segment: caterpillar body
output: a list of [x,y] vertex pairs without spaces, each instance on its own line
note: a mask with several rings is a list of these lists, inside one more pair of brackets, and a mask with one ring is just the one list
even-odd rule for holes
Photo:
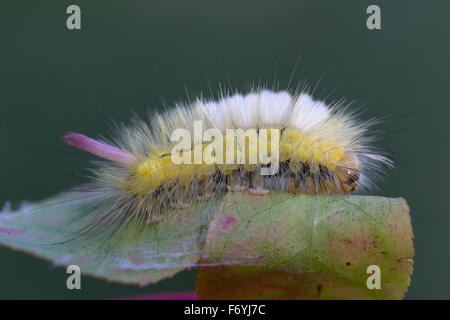
[[[376,121],[361,122],[357,120],[355,114],[349,112],[341,100],[328,106],[324,102],[315,100],[307,92],[293,93],[260,89],[244,95],[238,93],[222,97],[217,101],[207,101],[200,99],[185,105],[178,105],[162,114],[156,114],[149,123],[135,118],[131,126],[121,126],[112,142],[95,140],[78,133],[68,133],[64,138],[68,144],[96,155],[103,159],[94,171],[94,187],[115,210],[104,210],[98,220],[106,223],[118,219],[148,223],[154,223],[164,219],[164,211],[170,208],[181,210],[189,208],[193,202],[206,202],[227,192],[249,192],[256,196],[263,196],[273,190],[297,193],[331,193],[346,194],[370,186],[373,175],[380,171],[383,165],[392,166],[392,162],[372,146],[375,137],[369,135],[369,130]],[[274,142],[277,146],[278,171],[270,175],[262,175],[260,170],[271,165],[270,161],[253,163],[221,162],[212,163],[206,159],[189,163],[174,163],[173,151],[176,144],[171,138],[174,131],[181,128],[195,136],[194,123],[200,123],[205,130],[214,129],[225,134],[229,129],[254,130],[257,138],[264,132],[275,130],[278,134],[270,134],[266,144],[251,142],[248,135],[239,143],[236,138],[217,138],[201,143],[200,149],[203,153],[213,146],[221,145],[226,152],[218,158],[225,159],[227,153],[236,153],[241,145],[245,159],[249,159],[263,147],[270,153],[274,153]],[[194,160],[194,150],[199,146],[192,142],[188,148],[184,147],[180,152],[186,158]]]

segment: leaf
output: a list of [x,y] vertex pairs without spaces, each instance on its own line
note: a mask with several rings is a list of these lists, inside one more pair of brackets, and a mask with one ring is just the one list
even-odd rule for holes
[[[247,193],[229,193],[213,216],[206,238],[197,279],[197,292],[200,299],[402,299],[408,287],[413,269],[413,236],[408,207],[404,199],[367,196],[317,195],[272,193],[265,197],[252,196]],[[381,290],[367,288],[367,267],[371,265],[378,265],[381,271]]]
[[166,212],[165,219],[160,222],[152,224],[140,232],[128,227],[119,230],[115,233],[95,234],[70,241],[79,227],[79,222],[74,223],[76,219],[81,219],[102,199],[75,192],[61,194],[40,203],[28,205],[15,212],[0,213],[0,244],[36,255],[51,261],[57,265],[78,265],[81,269],[82,275],[90,275],[117,282],[146,285],[174,275],[180,271],[196,265],[200,256],[204,235],[209,222],[209,217],[214,210],[215,203],[201,204],[197,203],[187,210]]
[[[76,264],[81,267],[82,274],[104,278],[108,280],[145,285],[169,277],[187,268],[200,265],[197,283],[199,298],[217,299],[222,298],[270,299],[305,298],[340,299],[344,298],[379,299],[402,298],[409,284],[414,253],[408,208],[404,200],[377,197],[320,195],[316,197],[312,195],[273,193],[264,197],[252,196],[247,193],[231,193],[225,196],[217,209],[217,202],[193,204],[189,210],[165,212],[165,220],[150,225],[140,232],[128,227],[114,233],[98,234],[69,241],[74,237],[84,216],[103,199],[80,192],[70,192],[61,194],[42,202],[25,206],[15,212],[0,213],[0,244],[24,251],[47,259],[58,265]],[[381,268],[381,290],[369,290],[366,285],[368,266],[374,264]]]

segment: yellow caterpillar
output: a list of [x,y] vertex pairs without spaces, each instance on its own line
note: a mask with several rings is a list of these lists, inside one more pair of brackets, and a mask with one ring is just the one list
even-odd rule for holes
[[[308,93],[292,94],[285,91],[275,92],[268,90],[258,90],[245,95],[237,94],[223,97],[218,101],[206,101],[199,99],[189,105],[177,105],[166,113],[156,115],[149,124],[136,119],[131,126],[121,128],[113,143],[101,142],[77,133],[70,133],[65,136],[66,143],[106,159],[95,171],[95,186],[100,190],[108,190],[108,197],[116,203],[120,215],[135,215],[148,222],[157,221],[167,206],[178,209],[188,209],[193,201],[207,201],[225,192],[249,192],[256,196],[264,196],[272,190],[278,190],[296,193],[349,193],[369,185],[371,172],[379,170],[381,165],[392,165],[391,161],[371,147],[372,138],[366,134],[373,122],[360,122],[339,103],[329,106],[320,101],[315,101]],[[194,141],[177,151],[188,163],[175,163],[173,151],[177,144],[173,140],[173,133],[182,128],[192,137],[199,136],[194,127],[197,122],[204,130],[213,129],[225,135],[199,143]],[[226,163],[226,157],[231,154],[233,159],[240,150],[247,161],[259,153],[261,148],[273,157],[268,161]],[[242,141],[237,137],[230,138],[225,134],[232,129],[247,132],[254,131],[254,140],[247,134]],[[196,159],[196,150],[204,154],[208,151],[215,157],[215,163],[206,158]],[[277,160],[277,171],[270,175],[263,175],[262,170],[272,165]],[[218,156],[215,146],[223,146],[224,153]],[[268,133],[266,143],[261,142],[262,133]]]

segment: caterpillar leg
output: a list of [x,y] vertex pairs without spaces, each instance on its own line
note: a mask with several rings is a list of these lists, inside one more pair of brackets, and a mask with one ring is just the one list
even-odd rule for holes
[[258,167],[256,171],[252,173],[251,180],[252,188],[249,188],[249,190],[250,194],[254,195],[263,196],[268,194],[270,190],[265,189],[263,186],[263,179],[261,174],[260,173],[260,168]]
[[214,182],[211,177],[209,177],[202,181],[201,180],[200,186],[201,194],[198,195],[197,198],[198,201],[203,202],[211,200],[215,195],[214,190]]
[[241,192],[247,189],[247,186],[243,185],[240,182],[243,180],[240,177],[240,172],[235,170],[227,176],[228,181],[227,186],[227,190],[231,192]]
[[174,194],[173,198],[170,202],[170,206],[175,209],[186,209],[190,208],[190,203],[188,193],[190,188],[186,186],[181,186],[179,185],[175,191]]
[[299,192],[299,183],[292,177],[288,177],[286,183],[287,181],[287,188],[289,193],[296,194]]
[[165,219],[164,218],[164,217],[160,215],[156,216],[152,216],[148,217],[146,221],[144,222],[148,225],[160,222]]

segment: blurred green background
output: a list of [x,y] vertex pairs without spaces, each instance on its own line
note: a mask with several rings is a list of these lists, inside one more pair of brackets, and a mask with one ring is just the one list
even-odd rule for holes
[[[246,89],[252,81],[279,82],[280,89],[286,87],[297,59],[301,56],[301,61],[293,78],[293,83],[306,79],[311,86],[318,84],[315,96],[324,98],[333,91],[330,100],[346,97],[364,111],[362,118],[385,117],[381,146],[394,154],[397,167],[391,171],[375,193],[393,197],[402,196],[409,202],[415,237],[415,269],[407,299],[450,298],[450,218],[447,198],[449,171],[445,166],[450,163],[448,121],[449,117],[450,43],[450,4],[449,0],[421,1],[298,1],[278,0],[214,1],[208,0],[111,1],[27,1],[3,1],[0,20],[0,132],[1,157],[0,176],[0,202],[43,199],[57,192],[82,183],[86,162],[76,157],[29,145],[67,149],[60,136],[71,129],[88,135],[107,134],[112,120],[127,121],[133,110],[145,117],[147,110],[187,99],[186,95],[209,94],[208,79],[214,92],[220,85]],[[0,298],[109,298],[156,292],[194,290],[195,271],[185,272],[154,286],[141,288],[110,283],[83,277],[81,291],[67,291],[65,270],[33,257],[0,247]],[[80,5],[82,14],[82,30],[71,31],[66,28],[66,7],[71,4]],[[366,28],[366,8],[370,3],[381,6],[382,30],[371,31]]]

